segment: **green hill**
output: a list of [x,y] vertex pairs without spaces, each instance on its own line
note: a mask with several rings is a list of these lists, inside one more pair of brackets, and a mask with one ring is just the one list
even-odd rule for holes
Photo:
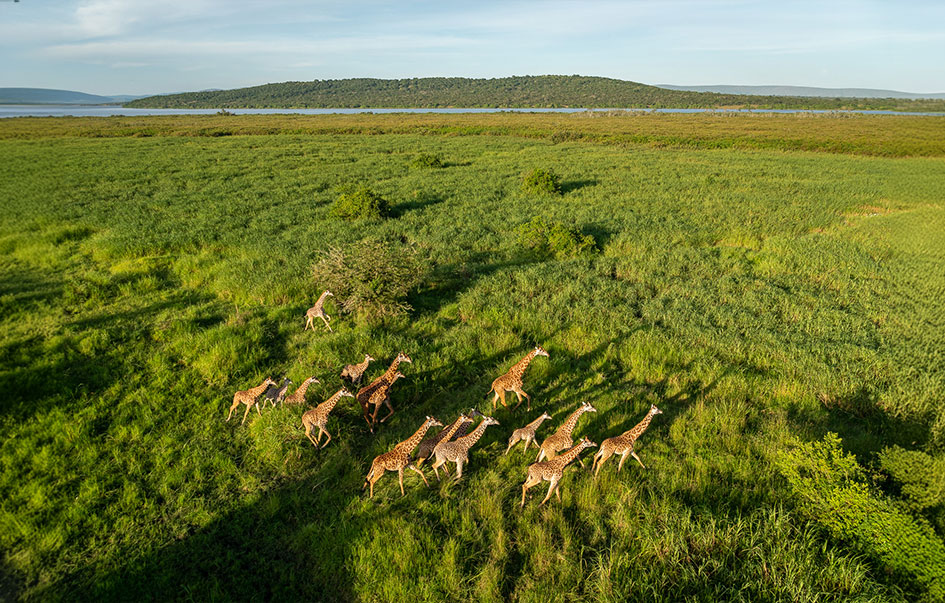
[[772,96],[754,96],[671,90],[629,81],[598,77],[545,75],[484,79],[454,78],[424,78],[389,80],[367,78],[276,83],[230,90],[197,92],[149,97],[126,103],[127,107],[152,108],[369,108],[402,107],[430,108],[459,107],[470,108],[487,107],[551,108],[564,107],[613,108],[719,108],[727,107],[778,109],[876,109],[914,111],[945,111],[945,100],[814,98]]

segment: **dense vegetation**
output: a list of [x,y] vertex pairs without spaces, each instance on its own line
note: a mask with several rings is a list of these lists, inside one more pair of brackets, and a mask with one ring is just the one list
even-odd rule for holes
[[[945,119],[892,117],[708,116],[367,116],[8,119],[0,122],[0,387],[0,598],[105,600],[154,599],[470,600],[718,600],[885,601],[940,600],[945,586],[945,485],[945,374],[941,360],[945,307]],[[489,414],[488,384],[537,343],[549,351],[525,375],[534,412],[499,410],[458,483],[423,483],[409,471],[403,499],[393,473],[380,480],[371,501],[359,490],[371,459],[414,431],[429,413],[447,422],[472,405]],[[301,408],[277,408],[240,424],[223,422],[233,393],[285,372],[296,383],[317,375],[308,400],[317,404],[338,389],[341,366],[372,354],[371,378],[400,350],[414,358],[393,390],[394,416],[371,436],[350,397],[328,420],[333,443],[317,452],[298,427]],[[546,410],[555,418],[539,430],[539,440],[585,399],[597,408],[574,433],[599,442],[636,424],[653,402],[663,409],[636,447],[647,467],[606,465],[597,480],[577,466],[565,471],[561,502],[518,504],[530,453],[503,454],[509,432]],[[360,299],[392,298],[405,313],[343,312],[336,299],[327,303],[334,333],[302,331],[304,311],[332,277],[358,282]],[[346,220],[331,214],[342,188],[363,185],[390,204],[387,219]],[[538,167],[560,178],[560,195],[532,195],[522,190],[522,175]],[[381,289],[358,258],[404,276],[405,289]],[[582,253],[555,253],[557,236],[595,243]],[[442,159],[439,169],[414,168],[423,154]],[[549,246],[537,254],[521,233]]]
[[546,108],[567,107],[600,108],[685,108],[848,109],[916,111],[945,111],[945,101],[938,99],[819,98],[778,96],[758,96],[696,92],[666,89],[634,82],[600,77],[544,75],[483,79],[459,78],[421,78],[390,80],[366,78],[275,83],[230,90],[195,92],[148,97],[129,102],[124,106],[144,108],[358,108],[412,107],[423,108],[459,107],[510,107]]

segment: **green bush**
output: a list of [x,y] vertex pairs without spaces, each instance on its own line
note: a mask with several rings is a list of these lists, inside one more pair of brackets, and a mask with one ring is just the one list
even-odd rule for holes
[[530,221],[519,226],[516,230],[519,244],[540,257],[554,257],[558,258],[573,257],[596,250],[596,242],[592,235],[585,235],[579,231],[572,229],[560,222],[552,222],[540,217],[535,217]]
[[353,313],[369,322],[406,313],[412,308],[404,301],[407,295],[418,287],[423,280],[425,268],[414,248],[382,241],[369,240],[344,248],[333,247],[323,254],[313,267],[314,277],[319,286],[331,290],[343,311]]
[[442,168],[444,165],[440,158],[435,155],[424,153],[422,153],[413,160],[411,164],[413,168],[423,169],[432,168]]
[[560,178],[550,169],[536,168],[524,175],[522,183],[522,188],[525,193],[536,195],[556,195],[561,194]]
[[778,469],[788,481],[803,513],[826,528],[835,538],[852,543],[886,567],[893,574],[915,581],[925,589],[930,600],[945,599],[945,545],[926,521],[915,517],[878,493],[867,483],[865,473],[854,456],[843,452],[841,438],[829,432],[823,441],[802,444],[794,449],[780,454],[777,460]]
[[389,205],[387,201],[375,193],[368,187],[363,185],[355,189],[343,192],[334,203],[331,210],[332,215],[348,220],[377,219],[384,218],[389,215]]
[[901,493],[910,509],[918,512],[937,506],[945,502],[945,463],[921,451],[911,451],[895,446],[883,450],[878,456],[880,467],[899,487]]

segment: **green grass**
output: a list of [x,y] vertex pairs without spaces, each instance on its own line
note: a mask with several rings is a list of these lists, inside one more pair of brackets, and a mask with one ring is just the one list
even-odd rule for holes
[[[806,502],[776,462],[835,431],[863,472],[864,500],[942,538],[942,505],[916,509],[885,476],[879,459],[893,447],[922,452],[941,464],[945,442],[941,345],[945,335],[945,168],[940,119],[828,118],[557,117],[489,116],[232,117],[83,120],[6,120],[0,123],[0,381],[4,394],[0,416],[0,592],[4,598],[79,599],[550,600],[934,600],[936,579],[889,562],[860,532],[848,539]],[[488,412],[488,384],[537,343],[549,351],[525,375],[532,413],[503,411],[473,451],[462,482],[423,485],[416,474],[406,473],[402,499],[393,473],[378,481],[372,501],[359,490],[370,461],[415,430],[428,413],[448,422],[471,405]],[[302,331],[304,313],[322,289],[310,276],[321,251],[370,239],[416,248],[426,266],[422,286],[407,297],[411,314],[371,325],[326,303],[335,333]],[[400,350],[414,358],[392,392],[397,413],[372,437],[350,398],[328,420],[333,443],[317,452],[297,427],[302,409],[281,408],[236,424],[223,422],[234,392],[285,372],[296,383],[317,375],[308,400],[320,403],[338,388],[341,366],[372,354],[371,378]],[[598,442],[637,423],[652,402],[664,409],[638,444],[647,469],[609,462],[597,480],[576,466],[565,471],[560,502],[537,507],[545,488],[534,488],[523,511],[518,507],[530,452],[503,453],[509,433],[546,410],[555,418],[539,430],[540,441],[584,399],[598,407],[575,431]],[[519,244],[515,230],[537,217],[593,236],[599,251],[591,256],[537,258]],[[363,183],[390,203],[390,219],[349,223],[330,214],[339,187]],[[560,175],[562,196],[536,197],[521,192],[521,174],[539,166]],[[418,153],[441,158],[440,169],[413,169]],[[234,136],[207,136],[221,118]],[[576,134],[553,139],[564,123]]]

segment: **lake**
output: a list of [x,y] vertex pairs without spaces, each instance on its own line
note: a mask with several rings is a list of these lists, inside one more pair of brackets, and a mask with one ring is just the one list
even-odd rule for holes
[[[622,111],[672,113],[705,113],[709,112],[732,113],[841,113],[887,115],[945,116],[944,112],[904,112],[877,110],[836,111],[830,110],[777,109],[769,110],[727,109],[596,109],[574,108],[304,108],[282,109],[253,108],[249,109],[226,109],[233,114],[296,114],[311,115],[334,114],[385,113],[438,113],[447,114],[513,112],[546,113],[574,113],[588,111]],[[62,116],[89,117],[165,115],[188,115],[215,114],[219,109],[148,109],[126,108],[115,105],[98,106],[78,105],[0,105],[0,118],[21,117],[58,117]]]

